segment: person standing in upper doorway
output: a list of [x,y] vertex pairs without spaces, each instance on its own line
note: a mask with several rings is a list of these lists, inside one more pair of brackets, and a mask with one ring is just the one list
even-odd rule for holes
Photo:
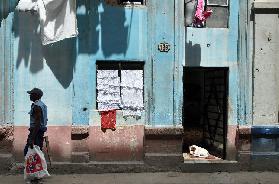
[[26,145],[24,149],[24,156],[26,156],[29,147],[33,148],[33,144],[39,146],[42,151],[44,133],[46,132],[47,128],[47,120],[48,122],[47,115],[47,107],[41,100],[42,95],[43,97],[43,91],[38,88],[34,88],[30,91],[26,92],[30,95],[30,99],[33,103],[32,102],[30,113],[29,111],[30,117],[30,123],[29,134],[28,136]]

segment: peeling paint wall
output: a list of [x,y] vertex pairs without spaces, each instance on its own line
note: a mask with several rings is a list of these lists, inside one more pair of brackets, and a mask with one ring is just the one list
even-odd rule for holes
[[[182,73],[182,63],[184,59],[185,46],[183,43],[185,35],[184,30],[184,11],[183,13],[184,2],[179,0],[170,1],[168,0],[147,0],[148,14],[148,33],[147,38],[150,44],[148,46],[148,60],[151,61],[144,66],[150,68],[150,72],[144,72],[145,76],[151,84],[151,85],[144,90],[147,95],[144,99],[150,99],[148,106],[148,120],[147,124],[151,126],[182,126],[182,107],[183,101],[182,94],[183,96]],[[160,52],[157,46],[161,43],[166,43],[170,45],[170,50],[167,52]]]
[[239,13],[239,44],[238,48],[239,66],[238,64],[239,77],[238,112],[238,119],[239,125],[252,125],[252,113],[253,107],[252,97],[253,79],[252,74],[253,74],[252,70],[253,60],[253,25],[252,6],[253,0],[239,1],[240,6]]
[[13,95],[14,89],[13,82],[14,78],[13,71],[13,53],[11,49],[13,48],[13,36],[11,31],[12,27],[11,25],[12,21],[12,13],[11,15],[12,10],[15,5],[15,1],[9,1],[5,0],[0,2],[0,125],[13,125],[14,113],[13,115],[14,110],[13,101],[14,93]]

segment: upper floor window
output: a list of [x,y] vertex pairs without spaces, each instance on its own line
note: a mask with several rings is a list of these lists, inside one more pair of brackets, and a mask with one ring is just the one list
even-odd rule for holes
[[208,18],[206,22],[206,27],[219,28],[226,28],[228,27],[229,11],[229,0],[207,0],[207,8],[208,8],[212,9],[213,13],[212,13],[211,17]]
[[186,26],[191,27],[196,27],[203,28],[201,27],[220,28],[227,28],[228,26],[229,12],[229,0],[185,0],[185,22]]

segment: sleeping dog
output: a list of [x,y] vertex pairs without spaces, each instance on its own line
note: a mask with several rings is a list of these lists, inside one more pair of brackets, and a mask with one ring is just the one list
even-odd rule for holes
[[189,147],[190,153],[190,155],[193,155],[194,157],[205,158],[209,156],[209,152],[205,149],[197,146],[195,145],[193,145]]

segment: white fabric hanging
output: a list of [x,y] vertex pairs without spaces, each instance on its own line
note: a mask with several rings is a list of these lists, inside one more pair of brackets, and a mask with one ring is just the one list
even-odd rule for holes
[[17,7],[15,8],[19,11],[38,11],[37,0],[20,0],[18,3]]
[[68,38],[75,37],[78,35],[76,15],[76,0],[20,0],[17,9],[21,11],[37,11],[40,19],[41,35],[42,44],[45,45],[59,41]]

